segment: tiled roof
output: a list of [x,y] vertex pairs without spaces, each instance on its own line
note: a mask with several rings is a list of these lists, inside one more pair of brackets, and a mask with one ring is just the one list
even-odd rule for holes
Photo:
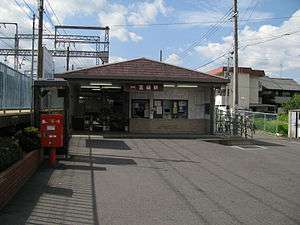
[[300,84],[298,84],[295,80],[287,78],[273,78],[266,76],[265,77],[261,77],[259,80],[262,86],[267,89],[272,90],[279,90],[296,91],[300,91]]
[[[265,74],[264,70],[253,70],[252,68],[248,67],[239,67],[238,70],[238,72],[242,74],[243,73],[249,74],[255,76],[265,76]],[[209,74],[212,75],[218,75],[222,74],[227,71],[227,67],[222,66],[224,67],[219,67],[210,71],[206,72]],[[230,67],[229,70],[231,72],[233,72],[233,67]]]
[[197,71],[184,68],[178,66],[172,65],[157,61],[144,58],[140,58],[116,63],[107,64],[78,70],[64,72],[66,73],[56,74],[55,77],[69,79],[95,79],[118,80],[127,80],[160,81],[183,82],[188,82],[197,83],[201,82],[210,83],[227,83],[228,80],[218,77],[207,74]]

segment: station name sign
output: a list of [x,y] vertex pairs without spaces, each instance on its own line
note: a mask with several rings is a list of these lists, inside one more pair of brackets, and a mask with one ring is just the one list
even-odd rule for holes
[[126,91],[162,91],[163,89],[163,85],[161,84],[128,84],[130,85],[126,85],[125,88]]

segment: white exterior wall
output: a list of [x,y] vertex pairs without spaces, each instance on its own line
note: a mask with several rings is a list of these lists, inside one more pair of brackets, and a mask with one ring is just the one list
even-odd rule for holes
[[259,77],[257,76],[250,76],[250,98],[249,103],[252,104],[250,103],[254,104],[258,104],[259,102]]
[[249,108],[250,90],[250,78],[249,74],[241,73],[238,77],[238,86],[239,104],[239,108],[243,109],[247,109]]
[[209,114],[205,116],[205,104],[210,103],[210,88],[200,87],[198,88],[166,88],[162,91],[156,91],[146,92],[148,91],[140,92],[130,92],[129,99],[130,99],[129,112],[129,116],[131,119],[131,105],[132,99],[150,99],[150,110],[153,109],[153,99],[180,100],[188,100],[188,119],[209,119]]
[[[249,105],[252,103],[259,103],[259,80],[257,76],[252,76],[246,73],[240,73],[238,77],[238,84],[239,104],[239,108],[242,109],[249,109]],[[226,91],[226,96],[217,95],[215,99],[215,105],[220,106],[224,106],[226,109],[226,106],[232,106],[232,82],[231,82],[225,87],[230,89],[229,93],[229,97]]]

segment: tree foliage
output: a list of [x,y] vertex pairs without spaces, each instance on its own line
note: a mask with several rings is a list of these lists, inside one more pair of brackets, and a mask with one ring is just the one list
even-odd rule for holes
[[283,103],[283,108],[287,111],[294,109],[300,109],[300,94],[296,94],[295,96],[285,103]]

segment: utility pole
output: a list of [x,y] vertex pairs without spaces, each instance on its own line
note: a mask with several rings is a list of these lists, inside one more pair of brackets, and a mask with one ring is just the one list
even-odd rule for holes
[[39,9],[38,7],[39,15],[39,19],[38,36],[38,68],[37,75],[38,79],[42,78],[43,68],[43,45],[42,47],[43,39],[43,19],[44,7],[43,9],[44,4],[44,0],[39,0]]
[[34,55],[35,39],[35,14],[33,14],[32,23],[32,52],[31,61],[32,59],[31,66],[31,79],[33,83],[33,81],[34,61]]
[[15,41],[15,66],[14,66],[17,71],[18,69],[18,63],[19,65],[18,57],[19,41],[18,29],[18,25],[16,23],[15,27],[16,26]]
[[238,17],[237,0],[233,0],[233,24],[234,42],[234,64],[232,81],[233,99],[232,103],[233,109],[234,112],[238,107],[239,100],[238,89]]
[[160,62],[162,62],[162,50],[160,50]]
[[35,14],[33,14],[32,29],[32,52],[31,61],[32,59],[31,66],[31,86],[32,92],[31,97],[32,95],[31,106],[31,126],[34,126],[34,112],[33,114],[34,106],[34,102],[33,104],[34,98],[34,90],[33,86],[34,82],[33,76],[34,66],[34,50],[35,42],[34,44],[35,40]]
[[67,46],[67,50],[66,63],[66,70],[69,71],[69,66],[70,58],[69,55],[70,57],[70,52],[69,48],[71,47]]

